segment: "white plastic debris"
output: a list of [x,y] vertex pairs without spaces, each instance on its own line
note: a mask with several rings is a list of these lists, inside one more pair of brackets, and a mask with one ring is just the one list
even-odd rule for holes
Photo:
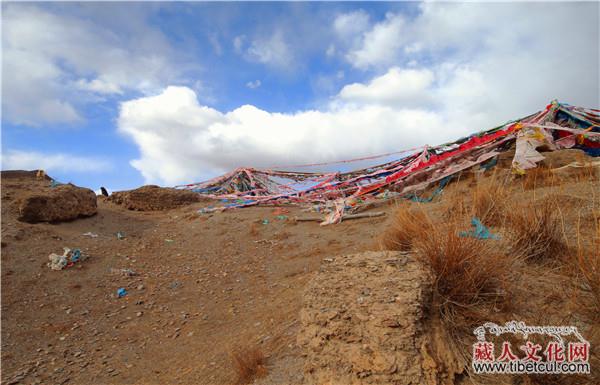
[[59,255],[52,252],[49,256],[50,263],[49,261],[48,266],[53,270],[61,270],[65,268],[67,264],[67,256],[63,255]]

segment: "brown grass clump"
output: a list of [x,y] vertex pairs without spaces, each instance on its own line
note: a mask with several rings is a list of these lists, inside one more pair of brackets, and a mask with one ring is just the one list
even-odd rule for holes
[[563,229],[563,224],[557,207],[551,200],[547,199],[540,202],[536,202],[526,205],[512,207],[508,220],[508,226],[513,238],[512,250],[515,254],[523,257],[527,260],[541,262],[555,261],[563,257],[568,248],[566,242]]
[[433,230],[434,226],[432,221],[421,206],[412,207],[408,204],[403,204],[396,210],[391,224],[382,235],[379,241],[380,248],[384,250],[395,250],[406,251],[411,249],[414,240]]
[[472,216],[479,218],[484,224],[495,226],[500,225],[504,220],[506,212],[506,204],[510,197],[510,191],[507,185],[502,183],[493,177],[477,184],[472,193]]
[[499,252],[498,241],[459,236],[460,226],[455,223],[446,225],[439,231],[424,233],[415,243],[415,248],[418,257],[422,259],[431,268],[433,275],[433,291],[443,319],[451,321],[457,312],[464,313],[470,309],[481,305],[499,303],[505,295],[505,283],[507,274],[509,270],[510,260]]
[[582,152],[577,154],[576,159],[579,167],[575,167],[573,173],[575,177],[578,182],[587,182],[594,181],[598,179],[598,166],[594,164],[586,154]]
[[240,349],[235,351],[231,354],[234,368],[237,374],[237,384],[241,385],[250,383],[253,379],[263,377],[267,374],[267,369],[265,365],[265,357],[261,350],[257,348],[252,348],[250,349]]
[[541,187],[548,186],[557,185],[560,181],[558,177],[553,173],[549,167],[542,164],[537,164],[539,165],[535,168],[527,170],[526,173],[523,177],[523,186],[524,190],[530,190]]

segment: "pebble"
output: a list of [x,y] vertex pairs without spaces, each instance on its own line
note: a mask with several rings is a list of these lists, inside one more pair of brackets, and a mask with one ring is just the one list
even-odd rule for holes
[[137,312],[136,315],[137,317],[141,317],[143,313],[141,312]]

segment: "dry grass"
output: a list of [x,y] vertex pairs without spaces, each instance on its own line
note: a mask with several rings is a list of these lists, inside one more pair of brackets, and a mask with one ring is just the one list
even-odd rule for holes
[[487,225],[497,226],[503,223],[506,215],[506,205],[511,196],[509,187],[495,178],[491,177],[480,182],[473,190],[471,203],[472,215],[478,218]]
[[414,206],[407,203],[400,205],[395,212],[391,224],[382,235],[379,240],[380,248],[384,250],[395,250],[406,251],[411,249],[414,240],[420,237],[425,233],[433,230],[434,226],[432,221],[420,205]]
[[577,224],[577,238],[576,259],[575,264],[579,276],[582,280],[584,290],[590,294],[591,303],[580,303],[581,307],[588,309],[595,321],[600,320],[600,217],[594,217],[595,228],[591,235],[591,240],[588,244],[584,244],[585,240],[581,232],[580,223]]
[[467,237],[459,237],[459,231],[463,229],[456,223],[450,223],[442,227],[440,231],[434,231],[424,234],[416,241],[414,246],[418,257],[422,259],[431,269],[433,276],[433,289],[436,302],[443,320],[451,323],[460,312],[463,316],[479,305],[499,304],[506,294],[505,289],[506,278],[510,268],[510,260],[500,253],[497,241],[491,240],[483,240]]
[[563,229],[563,225],[558,208],[554,202],[548,198],[539,202],[531,202],[528,204],[514,205],[511,209],[508,217],[507,225],[513,239],[512,251],[516,255],[523,256],[527,261],[548,262],[558,260],[564,256],[568,249]]
[[258,227],[256,223],[254,223],[254,222],[250,224],[249,231],[249,235],[253,236],[254,237],[258,235],[259,233]]
[[265,357],[261,350],[257,348],[249,348],[245,349],[238,349],[231,354],[234,368],[237,375],[237,384],[241,385],[244,384],[248,384],[253,381],[253,379],[262,377],[267,374],[267,369],[265,365]]
[[576,155],[576,161],[583,167],[575,167],[572,172],[575,177],[577,181],[582,183],[594,181],[598,179],[598,166],[595,166],[592,160],[582,152]]
[[537,164],[539,165],[535,168],[527,170],[525,175],[523,177],[523,186],[524,190],[530,190],[542,187],[558,185],[561,181],[559,177],[552,172],[550,168],[542,164]]

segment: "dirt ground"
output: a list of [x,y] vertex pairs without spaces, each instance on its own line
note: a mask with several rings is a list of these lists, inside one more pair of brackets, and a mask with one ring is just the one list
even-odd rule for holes
[[[336,226],[320,227],[317,222],[293,222],[277,219],[273,208],[261,207],[197,216],[194,212],[209,203],[199,203],[170,211],[148,212],[132,211],[98,198],[98,215],[60,224],[39,223],[34,225],[20,222],[10,212],[6,194],[18,195],[18,190],[3,187],[2,233],[2,382],[30,384],[143,384],[158,383],[181,384],[232,384],[236,379],[230,355],[236,349],[256,346],[264,352],[278,383],[301,379],[302,372],[295,360],[297,356],[296,339],[303,288],[325,257],[374,249],[376,237],[386,218],[357,219]],[[49,253],[62,253],[63,247],[79,248],[88,259],[64,270],[54,271],[46,266]],[[123,287],[129,293],[123,298],[116,298],[117,289]],[[291,207],[286,216],[302,215],[298,208]],[[120,269],[131,269],[136,275],[127,277]],[[82,235],[87,232],[96,233],[97,239]],[[32,180],[25,180],[24,185],[31,189]],[[125,235],[124,239],[117,239],[117,231]]]
[[[358,219],[322,227],[316,222],[294,222],[291,217],[310,215],[297,208],[256,207],[211,214],[197,214],[198,209],[215,203],[200,202],[164,211],[133,211],[98,196],[97,215],[69,222],[28,224],[18,221],[11,203],[22,193],[49,182],[25,176],[2,185],[2,315],[2,384],[234,384],[238,380],[231,354],[237,350],[258,349],[265,354],[268,375],[255,381],[259,384],[299,384],[309,382],[323,373],[339,373],[343,366],[306,375],[306,362],[323,362],[322,357],[311,355],[314,350],[300,316],[313,308],[315,320],[328,312],[326,308],[345,304],[360,320],[361,304],[352,303],[354,296],[383,300],[386,294],[375,281],[394,286],[398,276],[367,274],[362,281],[371,288],[365,294],[361,285],[352,285],[351,278],[366,271],[344,269],[341,257],[378,249],[378,238],[388,225],[395,205],[383,205],[372,210],[387,212],[383,217]],[[553,194],[570,205],[565,231],[571,234],[577,221],[591,230],[600,213],[597,196],[600,184],[582,184],[573,178],[557,187],[524,188],[510,198],[517,200],[524,196]],[[395,325],[385,324],[381,334],[359,324],[353,324],[354,332],[344,331],[343,318],[326,319],[335,335],[350,338],[353,332],[371,342],[402,337]],[[411,366],[410,351],[397,362],[387,362],[385,357],[373,361],[363,343],[356,343],[358,361],[355,366],[378,367],[395,375],[402,372],[398,368]],[[63,270],[52,270],[47,266],[49,253],[61,254],[64,247],[79,248],[88,259]],[[444,194],[458,193],[468,196],[475,179],[471,178],[451,185]],[[317,344],[331,343],[325,329],[316,331]],[[388,313],[416,320],[420,315],[405,314],[382,305]],[[328,357],[344,361],[344,351],[332,349]],[[374,267],[377,257],[368,257],[366,264],[352,267]],[[338,291],[343,291],[342,302],[331,302]],[[427,206],[440,211],[444,203],[434,202]],[[117,298],[118,288],[126,288],[127,296]],[[529,295],[523,295],[524,306],[532,304]],[[400,376],[399,383],[410,383]]]

